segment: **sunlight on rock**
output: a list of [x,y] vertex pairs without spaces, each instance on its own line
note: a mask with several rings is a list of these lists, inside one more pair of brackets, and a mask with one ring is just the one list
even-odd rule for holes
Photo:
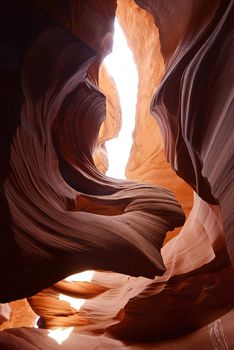
[[138,89],[138,75],[132,52],[128,46],[125,36],[117,20],[115,20],[114,44],[112,53],[105,58],[104,63],[109,73],[114,80],[119,94],[122,116],[122,125],[118,137],[111,140],[105,143],[108,154],[109,167],[106,175],[114,178],[125,179],[125,171],[132,145],[132,135],[135,125],[135,114]]
[[[61,344],[68,338],[72,331],[74,327],[63,328],[59,328],[54,330],[49,330],[49,332],[48,336],[54,339],[59,344]],[[78,273],[70,276],[65,279],[66,281],[71,282],[89,282],[93,279],[94,271],[90,270],[88,270],[81,273]],[[81,306],[85,303],[85,299],[75,298],[63,294],[59,294],[59,300],[65,301],[69,303],[71,307],[78,311],[80,310]]]
[[[94,273],[94,271],[92,270],[88,270],[86,271],[69,276],[65,279],[68,282],[89,282],[92,280]],[[82,305],[84,304],[85,300],[85,299],[78,298],[74,298],[63,294],[59,294],[59,299],[65,301],[69,303],[71,307],[79,311]]]
[[37,316],[34,323],[34,328],[39,328],[37,322],[38,324],[38,322],[40,318],[40,316]]
[[48,335],[49,337],[54,339],[57,343],[61,345],[66,339],[68,339],[74,328],[75,327],[61,328],[62,327],[53,330],[50,330],[48,331]]
[[59,295],[59,300],[62,300],[68,302],[72,308],[76,309],[78,312],[83,304],[84,304],[85,300],[86,299],[75,298],[62,294]]
[[90,270],[88,270],[86,271],[69,276],[66,278],[65,279],[66,281],[71,282],[77,282],[75,281],[84,282],[90,282],[92,280],[94,273],[94,271]]

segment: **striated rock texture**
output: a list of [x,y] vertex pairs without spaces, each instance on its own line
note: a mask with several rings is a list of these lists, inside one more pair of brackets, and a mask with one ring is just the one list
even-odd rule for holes
[[[109,179],[99,173],[93,162],[92,155],[96,147],[99,129],[105,117],[105,97],[97,88],[98,61],[107,52],[106,37],[110,33],[115,11],[115,2],[110,2],[103,13],[103,6],[93,2],[87,3],[71,1],[67,10],[66,27],[52,23],[54,18],[58,18],[59,3],[51,2],[49,12],[56,15],[50,18],[34,3],[25,3],[20,12],[32,11],[40,23],[35,24],[40,33],[36,36],[24,55],[20,66],[22,102],[19,123],[11,140],[9,159],[9,170],[4,183],[5,199],[9,207],[9,228],[5,244],[12,245],[6,253],[14,255],[15,263],[6,267],[2,262],[1,269],[6,278],[6,282],[0,292],[1,301],[6,301],[31,295],[73,273],[87,268],[109,270],[137,276],[153,277],[162,274],[165,270],[160,251],[166,232],[184,223],[184,216],[179,204],[168,190],[148,185],[131,182],[122,182]],[[75,20],[86,10],[90,12],[90,17],[97,26],[92,29],[95,34],[91,39],[86,33],[82,38],[83,32]],[[50,22],[42,32],[38,24]],[[29,24],[26,16],[24,26],[31,25],[32,17]],[[6,5],[6,16],[10,14]],[[47,1],[43,5],[47,8]]]
[[[154,184],[168,188],[173,191],[185,211],[187,217],[193,204],[193,197],[191,188],[180,178],[175,173],[165,158],[162,139],[159,127],[155,120],[150,113],[150,106],[152,98],[161,81],[165,67],[162,54],[161,54],[158,30],[151,15],[146,11],[140,7],[132,0],[119,0],[117,10],[118,19],[124,30],[128,40],[129,46],[132,48],[139,76],[138,95],[138,100],[136,110],[136,126],[134,131],[133,144],[126,171],[127,178]],[[169,234],[167,239],[178,233],[178,228],[174,232]]]
[[[225,151],[226,155],[220,153],[224,168],[218,170],[216,166],[210,170],[210,179],[222,172],[228,175],[219,182],[219,192],[224,188],[229,197],[229,223],[233,215],[233,207],[231,203],[233,188],[231,183],[233,163],[233,146],[228,146],[233,138],[233,126],[229,107],[233,100],[233,91],[227,77],[227,92],[220,91],[220,85],[215,85],[217,95],[219,90],[223,98],[223,106],[219,105],[219,111],[223,110],[216,122],[218,126],[213,129],[211,113],[208,109],[207,103],[208,97],[204,97],[193,83],[193,74],[185,70],[190,67],[192,55],[188,56],[186,62],[180,62],[180,77],[176,72],[177,65],[172,66],[173,59],[180,59],[184,49],[186,54],[193,47],[193,55],[202,49],[195,39],[205,34],[213,44],[213,32],[216,25],[219,31],[220,20],[227,31],[227,37],[231,40],[232,21],[228,19],[233,15],[233,4],[230,2],[225,5],[214,2],[202,3],[185,2],[179,1],[174,4],[168,2],[136,1],[137,4],[143,7],[153,14],[158,28],[161,48],[165,64],[165,72],[155,97],[152,102],[151,109],[160,127],[163,138],[165,152],[168,160],[179,175],[191,185],[205,201],[196,196],[193,208],[180,234],[165,246],[162,251],[167,271],[162,278],[158,278],[141,293],[129,301],[125,308],[125,316],[121,322],[113,327],[111,331],[118,337],[131,341],[171,337],[204,325],[218,312],[225,313],[233,304],[232,294],[233,284],[229,291],[228,283],[233,283],[233,271],[226,252],[222,225],[223,221],[227,244],[229,235],[225,225],[223,210],[221,204],[221,214],[219,207],[208,203],[218,204],[211,194],[211,187],[207,179],[202,179],[202,168],[197,162],[185,157],[199,153],[192,143],[204,143],[203,149],[210,153],[208,158],[204,158],[203,167],[209,166],[204,161],[215,162],[218,156],[213,153],[218,142],[223,145],[225,134],[228,141]],[[160,57],[158,50],[154,45],[147,47],[148,41],[140,40],[136,41],[135,32],[141,37],[150,27],[155,29],[144,35],[153,43],[158,41],[158,32],[148,14],[143,12],[132,1],[128,2],[129,7],[125,10],[125,2],[119,1],[118,15],[135,53],[136,61],[140,74],[140,81],[148,81],[147,86],[156,87],[162,70],[154,57]],[[148,92],[140,83],[138,100],[137,119],[135,134],[140,136],[149,143],[149,135],[154,139],[156,132],[152,127],[147,129],[148,121],[143,107]],[[161,170],[160,151],[160,139],[157,144],[151,147],[153,165],[146,160],[146,171],[144,181],[157,183],[161,180],[156,170],[155,179],[149,169],[157,168]],[[143,165],[139,168],[134,165],[140,162],[139,144],[136,136],[129,162],[127,172],[130,177],[141,178]],[[202,87],[205,79],[200,76],[203,72],[210,82],[206,88],[210,91],[212,82],[216,79],[216,73],[210,69],[210,61],[203,57],[205,62],[201,74],[199,65],[193,67],[199,75],[195,83]],[[217,60],[214,52],[219,52],[217,46],[212,52],[215,67],[219,60],[225,61],[227,47],[222,49]],[[182,96],[191,90],[197,97],[196,102]],[[184,128],[190,129],[190,139],[185,141]],[[204,55],[209,49],[209,40],[203,43]],[[179,190],[178,182],[171,176],[172,186]],[[142,157],[150,153],[141,146]],[[183,85],[186,74],[190,87]],[[142,54],[142,45],[146,46],[146,55]],[[217,302],[215,308],[213,302],[209,305],[208,298]],[[205,134],[204,125],[207,125],[209,132]],[[225,73],[229,58],[223,69]],[[176,28],[170,37],[171,28]],[[232,240],[230,240],[229,253],[232,246]],[[167,74],[171,68],[170,80]],[[142,55],[146,61],[142,65]],[[209,294],[205,291],[209,284]],[[180,108],[183,101],[185,108]],[[198,183],[203,183],[199,189]],[[215,282],[211,282],[211,275]],[[195,114],[199,111],[200,115]]]
[[[144,0],[118,2],[118,15],[129,34],[129,40],[134,48],[141,81],[139,88],[138,122],[135,134],[146,161],[145,166],[139,167],[138,145],[134,144],[128,170],[129,176],[147,183],[112,180],[101,173],[105,171],[105,158],[100,157],[100,172],[94,164],[93,155],[98,146],[104,148],[104,141],[113,135],[109,130],[111,124],[118,131],[118,108],[112,108],[113,95],[107,95],[107,109],[105,97],[99,90],[99,66],[107,52],[111,50],[116,1],[52,1],[11,1],[3,5],[1,81],[4,88],[1,110],[5,117],[1,131],[2,147],[1,190],[2,226],[0,264],[2,285],[0,291],[0,301],[4,302],[27,296],[30,306],[39,317],[37,324],[41,329],[30,328],[36,317],[24,299],[21,303],[23,311],[28,309],[26,329],[13,311],[11,315],[5,313],[2,328],[21,326],[0,333],[0,349],[76,349],[78,344],[83,349],[139,349],[146,348],[173,349],[233,347],[234,272],[227,253],[232,254],[231,228],[232,224],[232,169],[233,161],[231,102],[233,84],[227,72],[232,72],[231,62],[233,51],[227,56],[226,52],[233,42],[233,1],[176,1],[176,3]],[[194,190],[194,204],[188,216],[191,200],[189,187],[175,176],[163,158],[163,149],[157,125],[148,112],[150,99],[161,78],[161,82],[151,106],[162,133],[165,154],[172,167]],[[180,233],[163,246],[166,232],[182,225],[185,218],[182,210],[171,191],[152,185],[156,183],[174,189],[183,198],[188,217]],[[48,329],[74,327],[71,337],[61,346],[48,337]],[[66,276],[86,269],[96,269],[91,282],[76,282],[63,280]],[[136,40],[146,33],[149,38],[149,48],[145,43],[140,50]],[[84,298],[84,304],[77,308],[68,298],[78,301]],[[149,77],[144,77],[144,64],[149,68]],[[139,140],[139,129],[145,142]],[[218,145],[222,147],[219,155],[217,151]],[[107,113],[108,119],[101,127]],[[212,103],[207,103],[209,94]]]
[[48,338],[48,331],[42,329],[24,328],[18,328],[10,330],[1,334],[0,339],[0,344],[3,349],[19,350],[17,349],[33,350],[37,349],[41,350],[46,349],[52,350],[59,349],[63,350],[67,349],[72,350],[77,350],[77,343],[81,349],[90,350],[100,349],[105,350],[113,349],[120,350],[140,350],[144,349],[149,350],[153,350],[157,349],[162,350],[172,350],[176,347],[181,350],[185,350],[190,349],[194,350],[198,349],[232,349],[234,345],[233,338],[233,322],[234,312],[232,311],[216,321],[201,329],[186,336],[171,340],[154,343],[136,343],[128,345],[118,340],[110,338],[106,336],[93,336],[85,334],[76,333],[72,333],[68,339],[63,344],[57,344],[54,339]]
[[[151,109],[159,124],[163,137],[166,157],[178,174],[189,183],[202,198],[211,203],[219,203],[221,208],[227,247],[232,263],[234,263],[233,216],[233,183],[234,179],[233,166],[234,162],[233,149],[234,130],[233,107],[233,82],[231,78],[233,74],[233,18],[234,14],[233,1],[208,1],[205,5],[203,1],[174,2],[166,1],[162,4],[148,0],[137,0],[136,2],[151,13],[159,30],[161,49],[166,65],[165,74],[151,105]],[[174,27],[173,34],[169,38],[168,33]]]
[[0,307],[5,311],[4,313],[6,317],[6,311],[9,316],[4,319],[6,320],[1,320],[0,323],[0,331],[4,331],[2,330],[12,328],[19,327],[34,327],[37,316],[38,317],[32,310],[32,309],[26,299],[24,299],[20,300],[14,301],[10,303],[2,304],[4,306]]

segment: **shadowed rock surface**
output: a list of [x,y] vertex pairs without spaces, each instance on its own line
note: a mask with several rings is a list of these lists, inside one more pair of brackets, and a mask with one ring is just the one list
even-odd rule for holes
[[[1,319],[0,349],[74,349],[78,346],[83,349],[175,349],[213,349],[234,347],[233,328],[234,283],[233,258],[233,63],[233,1],[151,1],[147,0],[87,1],[72,0],[68,1],[12,1],[2,4],[1,51],[2,118],[1,139],[1,278],[0,301],[11,305],[3,304],[0,309]],[[130,181],[122,181],[109,178],[103,174],[108,166],[104,142],[118,133],[121,115],[118,98],[113,84],[100,66],[106,54],[111,51],[116,7],[119,20],[122,25],[134,54],[139,74],[139,88],[134,141],[126,173]],[[69,338],[61,346],[48,336],[48,329],[75,327]],[[70,275],[88,269],[95,270],[91,282],[71,282],[62,279]],[[78,309],[70,302],[62,299],[61,295],[85,300]],[[180,232],[176,231],[166,238],[174,237],[165,244],[166,233],[183,224]],[[37,314],[41,318],[36,322],[41,329],[32,328]],[[149,115],[150,104],[155,120]],[[186,221],[181,205],[186,212]]]

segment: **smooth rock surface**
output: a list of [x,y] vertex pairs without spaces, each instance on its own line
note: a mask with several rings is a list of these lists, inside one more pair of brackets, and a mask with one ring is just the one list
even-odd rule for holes
[[[1,110],[4,115],[1,131],[1,204],[1,245],[0,264],[2,285],[0,291],[1,303],[28,296],[28,303],[25,299],[10,303],[11,316],[1,324],[0,349],[77,349],[77,341],[83,349],[152,349],[192,349],[233,348],[234,271],[229,258],[233,259],[233,73],[233,1],[154,1],[148,0],[118,1],[117,15],[126,32],[136,60],[140,79],[134,143],[127,170],[128,178],[144,182],[112,180],[103,174],[107,166],[104,141],[118,133],[120,120],[119,102],[113,84],[103,72],[99,74],[101,61],[111,49],[116,1],[16,1],[2,4],[3,17],[1,76],[3,91]],[[66,328],[75,327],[69,339],[60,346],[48,336],[48,330],[62,327]],[[93,268],[94,274],[90,282],[66,282],[67,275]],[[180,233],[165,244],[166,233],[183,224]],[[68,296],[83,303],[79,308],[68,301]],[[186,213],[186,221],[181,207],[170,190],[175,193]],[[36,324],[43,329],[33,329],[36,314],[40,317]],[[97,149],[96,161],[99,171],[92,158]],[[150,104],[155,120],[149,115]]]

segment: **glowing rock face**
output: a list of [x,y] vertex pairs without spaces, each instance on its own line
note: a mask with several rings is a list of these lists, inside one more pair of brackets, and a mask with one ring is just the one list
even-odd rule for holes
[[[96,148],[99,129],[105,117],[105,98],[98,89],[94,78],[98,55],[81,41],[64,28],[51,27],[42,32],[27,51],[23,60],[21,76],[24,99],[21,110],[21,121],[12,140],[10,159],[10,171],[5,181],[5,191],[10,213],[12,232],[18,248],[15,253],[21,267],[17,274],[21,281],[20,285],[9,270],[9,275],[12,281],[1,290],[1,299],[6,300],[31,295],[75,272],[82,271],[87,268],[107,270],[138,276],[152,277],[162,274],[165,270],[160,251],[167,231],[183,224],[184,216],[180,206],[170,191],[149,185],[124,181],[113,181],[99,173],[94,164],[92,154]],[[15,282],[18,288],[12,288]]]
[[[173,2],[165,1],[163,5],[147,0],[136,0],[138,4],[150,11],[158,27],[162,53],[166,64],[166,70],[159,88],[152,101],[151,110],[159,124],[163,138],[166,157],[177,174],[183,178],[206,202],[220,204],[222,215],[227,246],[230,258],[234,263],[233,234],[233,205],[231,204],[233,196],[233,127],[234,123],[233,114],[233,82],[230,78],[233,74],[233,50],[229,51],[229,47],[233,45],[233,0],[223,4],[218,1],[209,2],[205,4],[201,1],[189,4],[183,1]],[[171,37],[167,34],[171,27],[175,28]],[[181,26],[175,25],[179,19]]]
[[[233,347],[233,335],[226,339],[223,329],[228,331],[233,323],[234,283],[233,268],[226,252],[225,235],[230,257],[233,245],[232,235],[233,221],[231,195],[233,180],[232,166],[233,148],[232,87],[233,51],[228,52],[233,43],[232,28],[233,2],[178,1],[177,3],[141,0],[135,1],[152,13],[158,26],[162,52],[166,66],[165,75],[151,106],[162,131],[166,155],[172,166],[196,191],[193,208],[179,235],[162,247],[166,232],[184,223],[184,216],[180,206],[170,192],[161,188],[131,181],[112,181],[98,172],[92,159],[92,154],[96,147],[99,129],[105,115],[105,97],[98,89],[98,72],[99,64],[111,46],[115,1],[74,1],[67,2],[38,1],[39,7],[31,2],[15,12],[21,20],[23,29],[28,20],[33,31],[25,30],[20,39],[15,20],[10,17],[10,23],[14,23],[17,46],[3,48],[12,59],[6,61],[6,74],[2,76],[6,98],[2,101],[6,114],[1,131],[6,139],[2,149],[4,165],[3,169],[1,194],[4,224],[1,239],[1,271],[4,284],[0,291],[1,301],[33,295],[29,300],[32,307],[40,316],[40,326],[49,329],[75,327],[77,331],[99,333],[107,331],[119,339],[130,341],[132,349],[137,341],[157,341],[156,348],[164,347],[158,340],[178,336],[196,330],[191,336],[177,340],[181,349],[188,349],[190,342],[204,344],[207,350],[222,334],[222,344]],[[47,330],[18,328],[0,334],[0,347],[22,348],[27,343],[29,349],[36,343],[40,349],[56,348]],[[67,344],[89,349],[95,348],[97,344],[102,348],[126,349],[126,344],[106,337],[87,336],[71,333]],[[91,282],[67,281],[61,279],[86,269],[103,270],[94,272]],[[67,296],[86,300],[79,310],[71,305]],[[139,15],[139,8],[129,0],[133,10]],[[91,13],[86,23],[84,13]],[[21,65],[16,58],[14,52],[18,53]],[[175,341],[165,344],[174,347]],[[179,14],[184,16],[178,23]],[[149,58],[149,67],[154,63]],[[12,264],[6,264],[10,257]]]

